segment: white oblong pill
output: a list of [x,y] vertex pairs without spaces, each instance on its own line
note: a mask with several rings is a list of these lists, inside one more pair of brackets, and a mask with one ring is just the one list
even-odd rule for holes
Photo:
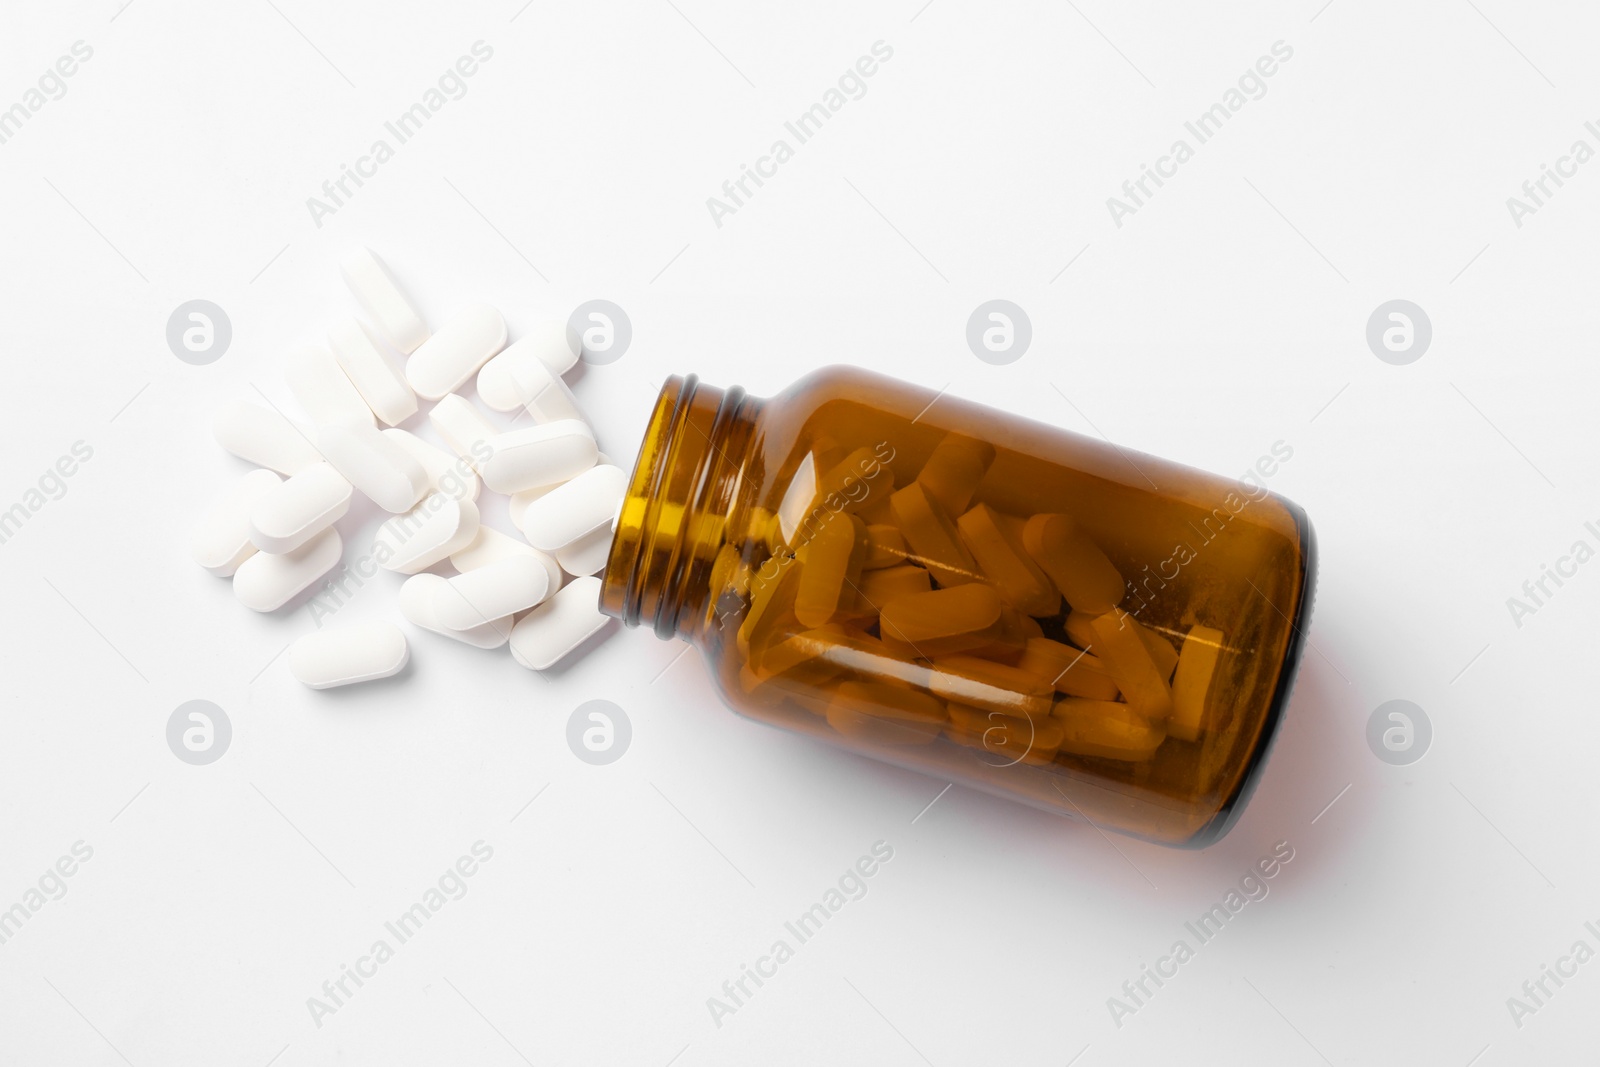
[[459,500],[477,501],[482,483],[469,464],[405,430],[397,428],[389,428],[380,432],[402,446],[422,467],[429,478],[429,492],[440,492]]
[[564,419],[587,420],[571,390],[561,378],[551,374],[543,364],[532,359],[511,368],[509,372],[523,405],[536,423],[547,423]]
[[379,349],[360,321],[351,319],[337,325],[329,332],[328,339],[336,360],[372,412],[385,424],[392,426],[404,421],[418,411],[417,399],[410,386]]
[[574,652],[608,624],[609,617],[601,613],[598,606],[601,580],[593,576],[578,577],[544,603],[539,605],[518,621],[512,630],[510,642],[512,656],[522,667],[543,671]]
[[307,429],[293,422],[277,411],[244,402],[235,402],[217,410],[213,415],[211,426],[214,437],[225,450],[260,467],[265,467],[285,475],[292,475],[323,460],[312,443]]
[[303,345],[293,350],[285,360],[285,378],[291,393],[313,423],[323,425],[351,422],[366,425],[373,424],[373,413],[330,351],[319,345]]
[[380,526],[375,536],[374,555],[385,569],[406,574],[414,574],[434,565],[471,544],[479,530],[480,519],[478,508],[470,501],[459,501],[440,492],[425,497],[412,511],[392,517]]
[[511,495],[508,500],[508,506],[509,514],[512,524],[520,530],[522,526],[522,517],[531,504],[556,488],[560,483],[550,485],[540,486],[520,491]]
[[616,466],[595,466],[573,478],[532,503],[524,510],[521,528],[531,545],[546,552],[554,552],[573,544],[594,530],[608,527],[627,491],[627,475]]
[[409,648],[404,635],[398,627],[386,621],[375,621],[314,631],[295,641],[287,654],[289,668],[295,678],[310,688],[325,689],[391,677],[403,669],[409,660]]
[[552,375],[559,377],[568,372],[579,360],[581,353],[581,341],[569,331],[565,320],[542,314],[535,317],[524,332],[522,340],[526,341],[531,352],[542,362]]
[[613,539],[610,520],[608,518],[602,525],[556,552],[556,558],[564,571],[575,576],[591,575],[596,574],[604,568],[608,559]]
[[499,434],[488,442],[489,456],[478,464],[478,468],[486,485],[496,492],[515,493],[526,489],[563,482],[592,467],[597,453],[597,447],[592,433],[585,423],[575,420],[564,420]]
[[258,550],[251,538],[251,508],[260,497],[282,483],[279,475],[270,470],[259,468],[249,472],[233,484],[228,493],[209,510],[195,529],[191,543],[192,554],[197,563],[214,575],[224,578],[233,575],[241,563]]
[[558,570],[554,579],[540,558],[519,555],[510,557],[448,579],[450,592],[440,597],[436,606],[439,620],[447,628],[462,631],[529,608],[543,601],[556,589],[560,579]]
[[421,573],[407,579],[402,585],[399,594],[399,604],[402,615],[415,626],[480,648],[493,649],[506,644],[515,621],[510,615],[469,629],[457,631],[445,627],[438,619],[437,606],[442,597],[451,596],[447,579],[431,573]]
[[367,248],[355,248],[340,263],[341,272],[348,287],[366,312],[372,317],[385,339],[402,353],[410,354],[428,339],[429,331],[421,316],[400,289],[382,263]]
[[412,354],[406,365],[406,377],[415,392],[426,399],[436,400],[456,391],[470,380],[486,362],[505,346],[507,335],[506,323],[500,311],[491,305],[482,304],[471,306],[459,312]]
[[352,484],[327,463],[319,463],[283,481],[256,500],[250,512],[250,539],[260,551],[280,554],[292,551],[331,526],[348,511],[352,495]]
[[[576,401],[560,375],[539,357],[539,338],[529,336],[513,343],[478,371],[478,397],[497,411],[513,411],[524,405],[537,419],[541,411],[556,411],[564,402],[572,402],[574,414],[549,414],[544,421],[560,418],[582,418]],[[545,394],[550,395],[539,403],[539,397]]]
[[484,365],[478,374],[477,387],[480,398],[493,409],[509,412],[527,403],[524,385],[519,383],[519,375],[536,366],[542,368],[546,374],[557,379],[575,364],[578,358],[568,346],[565,324],[543,318],[529,331]]
[[339,425],[324,427],[317,432],[317,446],[330,465],[356,488],[386,510],[395,513],[409,511],[428,489],[428,474],[403,446],[370,426]]
[[442,398],[429,412],[429,419],[435,430],[457,456],[478,468],[488,453],[488,443],[500,433],[471,402],[457,394],[451,394]]
[[269,612],[281,607],[334,569],[342,558],[343,544],[337,530],[330,528],[295,550],[286,554],[256,553],[242,563],[233,578],[233,587],[237,599],[246,606],[261,612]]
[[525,542],[485,525],[480,527],[473,541],[465,548],[451,555],[451,563],[460,573],[475,570],[511,556],[536,557],[552,577],[552,584],[558,584],[561,580],[560,568],[554,558],[533,548]]

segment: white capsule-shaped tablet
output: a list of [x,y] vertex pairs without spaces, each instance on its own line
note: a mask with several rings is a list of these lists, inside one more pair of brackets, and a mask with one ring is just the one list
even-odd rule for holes
[[316,437],[318,448],[334,468],[356,488],[386,510],[396,513],[409,511],[429,488],[427,472],[405,447],[370,426],[339,425],[320,428]]
[[314,424],[321,425],[345,423],[373,424],[373,413],[330,351],[319,345],[304,345],[292,350],[285,361],[285,380],[296,401]]
[[547,669],[575,651],[607,625],[609,618],[598,610],[601,579],[592,576],[578,577],[549,599],[518,620],[511,633],[510,646],[513,658],[523,667],[535,670]]
[[214,437],[225,450],[242,459],[285,475],[292,475],[323,460],[311,441],[308,429],[293,422],[277,411],[244,402],[234,402],[214,412],[211,425]]
[[592,467],[598,453],[593,434],[585,423],[575,420],[564,420],[499,434],[488,442],[489,456],[477,465],[486,485],[496,492],[515,493],[526,489],[563,482]]
[[561,568],[570,575],[579,576],[596,574],[604,568],[607,562],[614,536],[609,517],[603,524],[571,543],[557,550],[556,557]]
[[423,468],[429,478],[429,492],[439,492],[457,499],[476,501],[480,494],[481,482],[470,464],[403,429],[389,428],[380,432],[402,446]]
[[329,332],[329,342],[336,360],[372,412],[386,425],[395,426],[418,411],[417,398],[404,378],[391,364],[359,321],[351,319],[337,325]]
[[451,564],[462,573],[481,568],[505,558],[513,556],[529,556],[539,558],[548,571],[559,576],[559,566],[553,558],[533,548],[524,541],[507,535],[486,525],[480,525],[477,535],[467,547],[451,555]]
[[236,481],[225,496],[211,508],[196,527],[191,542],[192,554],[197,563],[214,575],[224,577],[232,576],[242,562],[258,550],[251,538],[251,509],[259,498],[282,483],[279,475],[268,469],[254,469]]
[[577,361],[577,357],[568,346],[565,325],[551,320],[541,320],[528,332],[484,365],[478,374],[477,387],[480,398],[490,407],[502,411],[512,411],[527,403],[527,372],[537,365],[548,376],[557,379]]
[[523,521],[520,527],[530,544],[543,551],[554,552],[573,544],[596,529],[607,528],[626,494],[628,476],[615,466],[595,466],[573,478],[532,503],[523,512]]
[[428,339],[429,331],[421,316],[399,288],[383,264],[366,248],[356,248],[340,262],[341,274],[358,302],[377,325],[380,332],[388,342],[402,353],[410,354]]
[[470,501],[459,501],[440,492],[426,496],[412,511],[392,517],[380,526],[375,536],[374,556],[385,569],[406,574],[414,574],[438,563],[470,545],[479,530],[480,520],[478,508]]
[[521,402],[535,423],[547,423],[564,419],[587,421],[574,395],[563,379],[550,373],[542,363],[531,359],[512,367],[509,372]]
[[458,630],[469,629],[489,621],[525,610],[543,601],[558,588],[561,577],[559,569],[551,570],[540,556],[512,556],[448,579],[451,593],[440,597],[437,607],[440,622],[448,628]]
[[269,612],[281,607],[337,567],[342,555],[343,545],[337,530],[330,528],[292,552],[281,554],[258,552],[241,563],[233,579],[233,588],[237,599],[246,606],[260,612]]
[[531,504],[559,486],[560,482],[549,485],[536,487],[520,491],[509,496],[508,501],[509,515],[512,523],[520,531],[522,524],[522,517]]
[[[522,338],[485,364],[478,374],[478,397],[497,411],[513,411],[523,407],[539,421],[548,422],[558,419],[582,419],[577,403],[562,377],[542,361],[535,346],[539,338]],[[571,412],[566,414],[566,404],[571,406]]]
[[471,402],[457,394],[451,394],[442,398],[429,412],[430,423],[452,451],[460,458],[481,469],[481,462],[489,453],[489,443],[500,433]]
[[406,365],[406,377],[415,392],[426,399],[437,400],[465,385],[482,366],[505,346],[507,331],[505,320],[500,311],[491,305],[479,304],[460,310],[437,332],[412,354]]
[[409,648],[403,633],[392,622],[375,621],[314,631],[295,641],[287,653],[288,666],[295,678],[310,688],[325,689],[390,677],[400,672],[409,660]]
[[402,584],[399,594],[399,604],[402,615],[415,626],[479,648],[494,649],[506,644],[515,621],[513,617],[508,616],[465,630],[450,630],[439,621],[437,607],[443,597],[453,596],[449,588],[447,579],[431,573],[420,573],[409,578]]
[[352,484],[327,463],[319,463],[278,484],[256,500],[250,512],[250,539],[260,551],[280,554],[292,551],[331,526],[348,511],[352,496]]

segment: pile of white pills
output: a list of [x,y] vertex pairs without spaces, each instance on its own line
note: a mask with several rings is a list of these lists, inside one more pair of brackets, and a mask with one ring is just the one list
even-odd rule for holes
[[[564,322],[548,319],[509,346],[505,318],[491,305],[470,306],[433,333],[375,256],[360,248],[340,264],[346,282],[377,329],[352,318],[330,330],[327,346],[304,346],[288,356],[284,377],[307,422],[295,421],[274,407],[239,401],[214,414],[212,432],[225,450],[254,465],[204,517],[193,538],[195,560],[214,575],[231,577],[237,600],[256,611],[271,612],[291,603],[339,567],[345,547],[336,526],[358,492],[392,515],[377,531],[370,555],[382,568],[409,576],[399,588],[399,613],[415,627],[487,650],[508,646],[517,664],[543,671],[575,651],[607,624],[597,605],[601,579],[628,475],[600,454],[591,428],[562,377],[578,361]],[[410,661],[407,637],[395,623],[381,621],[321,628],[293,643],[286,658],[294,677],[314,689],[391,677]],[[482,524],[478,504],[483,488],[509,496],[509,512],[524,541]],[[499,413],[527,412],[531,426],[499,430],[460,390],[475,378],[478,398]],[[400,426],[419,415],[419,400],[432,403],[426,419],[449,453]],[[399,371],[384,345],[408,357]]]

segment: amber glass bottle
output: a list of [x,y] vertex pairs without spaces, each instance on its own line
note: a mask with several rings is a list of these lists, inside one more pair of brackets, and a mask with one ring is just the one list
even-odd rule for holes
[[1285,706],[1309,618],[1315,561],[1312,529],[1301,509],[1252,482],[1224,479],[855,369],[835,367],[816,372],[770,400],[671,377],[656,402],[619,520],[601,591],[602,611],[701,647],[726,700],[738,713],[898,765],[1160,843],[1199,848],[1226,833],[1252,789]]

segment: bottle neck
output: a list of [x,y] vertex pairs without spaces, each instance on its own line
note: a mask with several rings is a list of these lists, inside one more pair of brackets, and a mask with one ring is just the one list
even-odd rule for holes
[[617,523],[600,596],[600,610],[630,626],[649,625],[663,640],[677,636],[694,642],[703,632],[709,615],[712,565],[727,536],[763,402],[736,386],[726,390],[701,384],[695,375],[670,377],[663,386],[650,419]]

